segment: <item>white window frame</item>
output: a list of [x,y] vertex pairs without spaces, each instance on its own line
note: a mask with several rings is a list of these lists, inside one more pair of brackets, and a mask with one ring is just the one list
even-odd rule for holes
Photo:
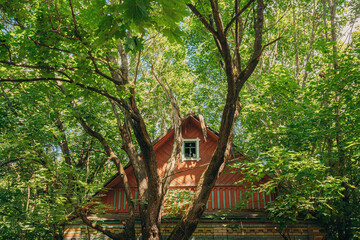
[[[199,153],[199,145],[200,139],[198,138],[194,139],[183,139],[182,150],[182,161],[187,161],[191,160],[200,161],[201,159]],[[185,157],[185,143],[187,142],[195,142],[196,144],[196,155],[195,159],[194,157]]]

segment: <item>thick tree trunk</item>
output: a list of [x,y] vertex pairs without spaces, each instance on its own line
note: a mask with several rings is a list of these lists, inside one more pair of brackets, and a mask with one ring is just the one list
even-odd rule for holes
[[[254,25],[255,32],[254,51],[245,69],[237,75],[235,69],[239,70],[235,67],[241,67],[237,64],[233,64],[231,53],[226,34],[230,26],[237,19],[232,19],[228,25],[224,28],[217,1],[212,0],[211,4],[214,22],[215,22],[216,30],[205,19],[197,9],[193,5],[188,4],[189,7],[213,36],[216,44],[225,64],[225,72],[228,85],[226,103],[223,111],[217,147],[206,170],[200,178],[194,198],[186,212],[169,237],[170,240],[182,240],[189,239],[195,230],[206,207],[206,203],[215,184],[217,179],[230,155],[232,140],[232,132],[234,124],[240,110],[240,105],[238,97],[241,90],[247,80],[253,72],[259,61],[263,49],[262,44],[263,18],[264,4],[262,0],[257,1],[256,19]],[[243,10],[237,11],[236,18],[239,18],[239,13],[245,11]],[[248,7],[252,1],[250,1],[244,8]],[[240,27],[237,23],[235,27]]]
[[145,228],[145,233],[143,233],[143,239],[154,240],[161,240],[161,234],[160,229],[161,219],[160,215],[161,207],[160,209],[161,204],[158,202],[153,204],[149,207],[148,205],[147,212]]
[[132,106],[138,116],[138,120],[132,120],[132,126],[135,135],[140,147],[142,154],[142,160],[144,163],[148,179],[147,181],[148,187],[147,202],[148,204],[144,206],[146,210],[142,212],[145,213],[145,217],[140,218],[146,223],[143,223],[144,227],[142,234],[144,239],[148,239],[155,240],[161,239],[160,230],[161,198],[161,180],[158,174],[157,169],[157,164],[155,154],[148,134],[146,130],[145,124],[142,118],[135,105]]
[[218,145],[210,161],[210,163],[200,179],[197,188],[194,198],[189,207],[185,215],[181,220],[173,231],[169,238],[170,240],[189,239],[195,230],[206,207],[206,203],[222,169],[226,160],[227,160],[230,155],[232,136],[231,132],[239,110],[237,106],[238,98],[228,97],[226,105],[224,110],[220,132],[224,134],[219,134],[219,140]]
[[[182,118],[175,98],[169,86],[166,87],[157,77],[153,69],[152,69],[154,76],[164,90],[169,100],[170,100],[173,112],[174,134],[174,142],[172,151],[166,165],[164,177],[162,179],[158,173],[156,156],[148,133],[146,129],[145,123],[137,107],[135,100],[135,93],[133,88],[131,91],[132,95],[129,100],[129,104],[137,118],[130,121],[136,138],[141,150],[142,156],[141,158],[134,158],[133,156],[136,152],[135,148],[131,147],[133,152],[127,151],[129,157],[135,169],[137,164],[137,168],[135,174],[138,184],[140,196],[143,200],[140,204],[140,215],[142,223],[142,231],[143,239],[160,240],[161,238],[160,226],[161,222],[161,212],[163,201],[171,181],[171,177],[176,167],[177,160],[180,157],[182,140],[181,135],[181,128]],[[147,175],[147,179],[143,178],[144,170],[145,168]],[[141,186],[142,182],[147,182],[146,186]]]

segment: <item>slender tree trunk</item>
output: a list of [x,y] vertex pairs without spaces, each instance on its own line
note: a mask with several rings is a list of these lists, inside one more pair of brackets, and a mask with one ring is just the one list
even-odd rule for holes
[[327,7],[326,0],[324,0],[322,1],[323,7],[323,19],[325,39],[327,43],[329,40],[328,34],[327,23],[327,19],[326,15],[327,15],[326,9]]
[[297,21],[297,16],[296,9],[294,6],[293,13],[293,17],[294,35],[294,39],[295,57],[295,78],[298,86],[300,86],[299,71],[299,53],[298,38]]
[[337,40],[336,25],[335,21],[337,4],[337,0],[333,0],[331,4],[331,36],[333,43],[334,41],[333,50],[333,65],[334,69],[338,69],[337,49]]
[[[342,192],[343,198],[342,196],[338,220],[337,228],[339,240],[340,239],[348,240],[353,239],[353,235],[351,227],[351,221],[352,213],[349,209],[350,203],[350,190],[347,182],[345,180],[342,185],[344,189]],[[336,135],[335,139],[337,150],[337,162],[336,167],[337,171],[336,175],[337,175],[341,178],[345,178],[347,165],[345,151],[343,147],[342,137],[341,114],[341,105],[342,99],[340,94],[337,90],[335,98],[335,102],[337,106],[335,110],[335,119]],[[331,39],[334,44],[332,48],[333,56],[333,68],[335,71],[335,75],[339,74],[337,71],[339,68],[337,48],[337,42],[336,21],[335,23],[337,4],[337,0],[333,0],[330,7],[331,11],[330,17],[331,29]]]
[[315,34],[318,24],[316,21],[316,16],[317,0],[315,0],[314,3],[312,11],[312,28],[310,38],[309,49],[307,54],[306,59],[304,63],[304,67],[305,71],[302,83],[302,88],[304,88],[307,80],[308,74],[307,68],[307,64],[309,61],[312,55],[313,51],[313,45],[315,38]]
[[133,100],[133,108],[138,117],[138,120],[132,120],[132,126],[135,135],[140,147],[142,154],[142,160],[145,165],[145,169],[147,173],[148,181],[148,190],[146,212],[145,210],[146,216],[141,219],[145,221],[144,225],[143,238],[146,239],[156,240],[161,239],[160,227],[161,215],[161,180],[158,174],[157,169],[157,164],[155,154],[148,134],[146,130],[145,124]]
[[218,147],[216,149],[214,154],[211,159],[210,163],[205,171],[201,177],[197,186],[197,189],[194,198],[189,207],[185,215],[177,225],[170,236],[169,240],[189,239],[196,228],[199,222],[202,215],[206,208],[206,203],[222,169],[223,169],[225,161],[230,155],[230,150],[232,139],[230,135],[230,130],[233,126],[237,115],[236,100],[229,98],[226,105],[222,120],[223,124],[221,125],[229,130],[224,132],[229,132],[229,136],[220,135]]

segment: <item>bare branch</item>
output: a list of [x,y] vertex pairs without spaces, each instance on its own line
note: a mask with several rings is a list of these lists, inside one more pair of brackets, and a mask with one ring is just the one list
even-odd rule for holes
[[72,83],[72,81],[60,78],[54,77],[50,77],[48,78],[36,78],[20,79],[8,79],[0,78],[0,82],[28,82],[45,81],[59,81]]
[[27,158],[14,158],[16,159],[12,159],[7,161],[0,164],[0,168],[13,162],[22,161],[20,160],[24,160]]
[[217,32],[220,38],[224,38],[225,36],[224,28],[221,16],[219,10],[218,6],[218,2],[215,0],[210,0],[211,6],[212,7],[212,11],[215,23],[217,30]]
[[216,44],[224,62],[226,78],[228,83],[228,92],[233,94],[235,93],[235,88],[234,69],[232,61],[232,58],[228,41],[225,34],[224,29],[222,18],[218,8],[218,4],[216,0],[211,0],[211,4],[214,21],[217,28],[217,36],[216,38],[214,37]]
[[263,50],[262,43],[263,30],[264,18],[264,10],[265,8],[263,0],[257,0],[257,12],[256,19],[254,24],[255,34],[255,39],[253,47],[254,51],[246,67],[238,76],[236,80],[236,87],[237,92],[241,92],[240,91],[247,80],[253,72],[255,69],[259,61],[259,59]]
[[154,77],[161,86],[165,92],[168,99],[171,103],[173,113],[174,133],[174,141],[172,151],[169,158],[167,162],[162,181],[162,186],[163,198],[166,193],[170,183],[172,179],[168,176],[172,176],[174,172],[177,165],[177,161],[181,156],[182,138],[181,127],[182,119],[182,115],[180,111],[175,97],[173,94],[171,89],[166,80],[165,81],[167,87],[163,84],[157,76],[152,65],[151,70],[154,76]]
[[57,14],[58,18],[58,29],[57,27],[58,31],[60,31],[61,25],[61,23],[62,19],[57,6],[57,2],[55,0],[54,2],[55,10]]
[[85,224],[99,231],[112,238],[112,239],[116,239],[118,240],[122,239],[126,240],[127,238],[122,235],[124,234],[118,233],[114,233],[107,229],[108,228],[103,227],[100,225],[96,223],[89,220],[85,213],[83,213],[80,211],[78,211],[77,215],[80,217]]
[[69,0],[69,4],[71,9],[72,17],[75,30],[76,35],[81,42],[82,40],[82,39],[78,30],[77,23],[75,17],[74,10],[72,5],[72,1],[70,0]]
[[283,36],[279,37],[272,41],[264,45],[261,50],[260,54],[258,58],[262,55],[261,54],[265,48],[272,44],[276,42],[282,38],[282,37]]
[[61,49],[59,48],[53,47],[40,42],[28,36],[26,37],[37,45],[41,46],[54,50],[67,53],[71,53],[70,51]]
[[267,47],[276,42],[282,38],[282,37],[283,36],[279,37],[272,41],[264,45],[261,49],[257,57],[256,58],[256,59],[258,62],[260,58],[262,54],[262,53],[266,47]]
[[226,26],[225,29],[225,35],[226,35],[231,26],[234,22],[244,11],[248,9],[248,7],[256,0],[250,0],[238,13],[234,16]]
[[46,2],[48,10],[48,15],[50,24],[52,29],[54,30],[55,29],[53,23],[51,13],[49,4],[48,0],[46,0]]
[[154,70],[153,66],[151,66],[151,72],[152,72],[154,77],[163,89],[167,97],[175,111],[174,113],[176,113],[181,119],[181,114],[179,109],[178,106],[176,99],[173,94],[171,89],[166,80],[165,78],[165,82],[167,86],[167,87],[163,84],[157,76]]
[[187,4],[187,5],[190,9],[198,18],[209,31],[216,39],[218,34],[215,30],[207,21],[202,15],[196,8],[195,6],[191,4]]
[[138,73],[138,69],[140,64],[141,50],[140,50],[138,54],[138,59],[136,65],[135,75],[134,86],[136,84],[137,80]]
[[91,51],[88,51],[88,53],[93,64],[95,68],[95,72],[102,76],[103,77],[109,80],[114,83],[118,84],[118,81],[117,81],[113,78],[107,75],[101,71],[99,69],[96,62],[95,63],[95,59],[92,54]]

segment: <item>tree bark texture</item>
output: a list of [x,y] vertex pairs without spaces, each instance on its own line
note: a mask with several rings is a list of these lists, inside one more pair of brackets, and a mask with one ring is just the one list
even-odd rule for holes
[[[262,44],[263,18],[264,4],[262,0],[257,0],[256,17],[254,25],[255,33],[255,37],[253,49],[253,53],[244,70],[237,75],[233,75],[238,64],[233,64],[231,53],[228,41],[221,16],[218,7],[217,1],[212,0],[211,5],[214,23],[215,21],[216,30],[211,26],[194,6],[188,3],[188,6],[208,30],[214,37],[216,44],[225,64],[225,72],[228,84],[227,91],[226,103],[223,111],[217,147],[206,170],[200,178],[194,198],[186,212],[169,237],[172,240],[182,240],[189,239],[195,230],[206,207],[206,203],[220,173],[223,167],[230,155],[232,140],[232,132],[234,124],[240,110],[239,94],[242,88],[257,66],[260,57],[263,50]],[[238,21],[235,27],[239,26]]]

